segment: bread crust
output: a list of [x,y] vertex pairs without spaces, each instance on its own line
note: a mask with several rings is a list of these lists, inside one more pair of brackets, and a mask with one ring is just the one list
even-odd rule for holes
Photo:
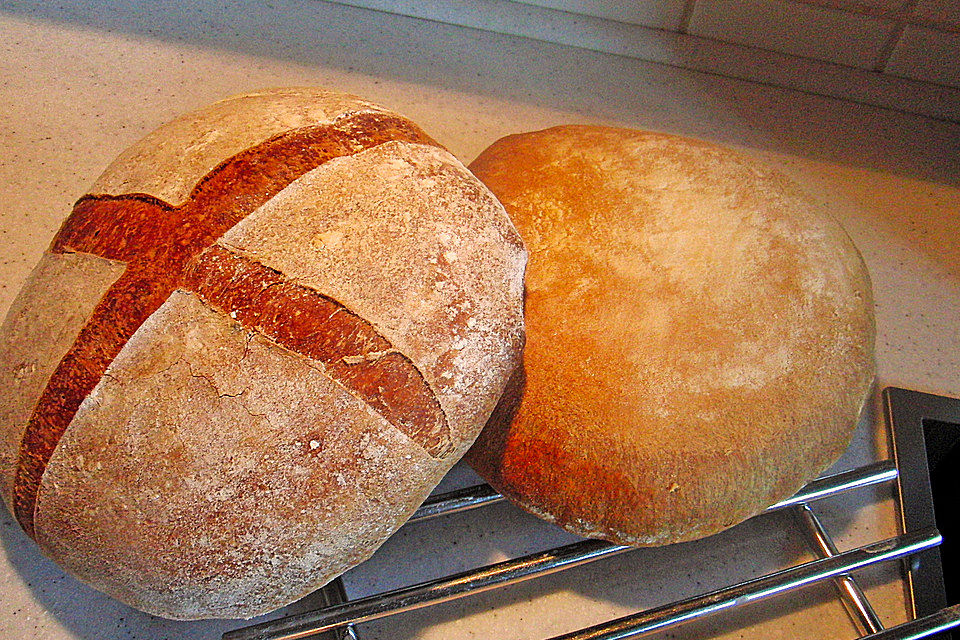
[[[30,416],[56,367],[73,344],[97,302],[122,274],[125,267],[122,263],[87,254],[66,253],[60,254],[45,253],[28,278],[9,311],[0,338],[0,388],[7,390],[0,405],[0,494],[9,510],[13,513],[13,488],[18,466],[20,445]],[[57,322],[49,322],[50,317],[57,318]]]
[[176,292],[125,346],[100,384],[86,400],[59,445],[44,475],[37,511],[38,542],[43,552],[89,584],[146,612],[186,619],[209,616],[248,617],[254,612],[269,611],[309,593],[368,556],[421,502],[446,471],[447,461],[435,459],[326,374],[322,364],[285,349],[203,303],[192,293]]
[[[3,496],[26,532],[68,572],[135,607],[170,618],[251,617],[289,603],[366,558],[405,520],[476,437],[518,361],[522,336],[522,277],[526,256],[519,236],[496,199],[455,159],[407,119],[365,101],[320,90],[295,89],[232,98],[163,127],[120,157],[73,210],[0,331],[2,376],[25,379],[31,393],[1,396]],[[335,248],[312,241],[294,251],[282,243],[317,239],[330,221],[355,227],[354,247]],[[444,252],[438,232],[446,224],[457,225],[462,264],[450,269],[436,259]],[[421,288],[426,280],[437,287],[414,309],[377,296]],[[344,302],[330,294],[340,278],[349,278],[354,296]],[[353,183],[353,208],[344,208],[340,186]],[[60,299],[53,275],[77,286]],[[31,369],[30,349],[43,353]],[[278,232],[292,220],[298,233]],[[380,188],[382,200],[367,201]]]
[[836,222],[814,210],[795,186],[777,173],[732,150],[676,136],[604,127],[572,126],[507,137],[486,149],[470,167],[503,202],[531,251],[526,282],[525,391],[507,395],[467,458],[475,469],[493,485],[523,507],[578,534],[633,545],[657,545],[704,537],[737,523],[794,492],[832,463],[846,446],[874,376],[874,321],[869,276],[852,242]]
[[[523,341],[521,307],[526,256],[520,237],[506,215],[491,219],[487,211],[502,206],[452,155],[436,147],[399,143],[388,143],[350,156],[333,160],[310,173],[223,235],[218,244],[284,273],[302,285],[324,292],[367,320],[418,368],[438,398],[452,430],[453,456],[460,457],[475,437],[456,431],[474,415],[489,416],[512,370],[497,363],[505,360],[516,365]],[[491,278],[507,285],[495,290],[485,283]],[[489,368],[506,374],[505,378],[488,376]],[[404,288],[393,285],[402,279]]]
[[184,115],[158,128],[124,151],[108,166],[91,187],[90,193],[109,195],[141,193],[155,197],[173,206],[182,204],[200,180],[224,160],[284,132],[304,127],[332,124],[338,116],[350,113],[392,113],[382,107],[356,96],[310,87],[290,87],[232,96]]

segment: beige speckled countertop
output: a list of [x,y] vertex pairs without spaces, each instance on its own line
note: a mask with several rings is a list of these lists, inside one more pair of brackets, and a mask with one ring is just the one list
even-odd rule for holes
[[[727,143],[764,157],[796,177],[813,198],[839,218],[862,252],[872,275],[877,306],[879,386],[897,385],[960,398],[960,130],[960,126],[893,111],[528,40],[386,15],[313,0],[234,3],[86,1],[61,6],[42,2],[0,2],[0,306],[4,311],[72,204],[120,150],[173,116],[230,94],[271,86],[317,84],[363,95],[410,116],[466,162],[501,135],[563,123],[597,122],[663,130]],[[618,556],[584,568],[360,627],[361,638],[543,638],[724,584],[762,569],[808,557],[797,534],[782,531],[790,521],[775,516],[757,519],[707,541]],[[97,639],[214,638],[237,621],[174,623],[135,612],[77,583],[41,557],[4,511],[0,519],[0,638]],[[351,597],[547,547],[572,538],[502,504],[486,510],[404,528],[369,561],[345,576]],[[791,599],[771,601],[666,633],[661,637],[784,638],[856,638],[856,633],[828,584]],[[895,534],[894,513],[887,491],[877,490],[822,505],[823,518],[842,548]],[[903,593],[896,567],[864,572],[862,583],[887,625],[905,620]],[[887,456],[886,429],[874,412],[867,416],[839,468]],[[450,483],[470,475],[459,468]]]

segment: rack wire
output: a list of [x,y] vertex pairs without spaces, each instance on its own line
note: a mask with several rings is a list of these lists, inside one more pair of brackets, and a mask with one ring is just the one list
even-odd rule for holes
[[[903,498],[920,499],[909,486],[905,491],[899,467],[926,474],[926,458],[919,459],[915,443],[908,447],[894,441],[897,460],[885,460],[816,479],[791,498],[770,506],[765,513],[790,511],[816,559],[735,584],[550,639],[555,640],[618,640],[642,636],[754,602],[793,592],[816,583],[832,581],[841,600],[863,637],[872,640],[916,640],[960,626],[960,605],[938,607],[930,613],[913,603],[915,619],[886,630],[852,573],[882,562],[914,559],[908,568],[916,569],[916,559],[934,551],[943,540],[931,517],[911,523],[904,519],[903,534],[840,552],[812,506],[821,499],[876,485],[896,483],[902,515],[916,510],[914,505],[904,505]],[[572,568],[636,549],[595,540],[582,541],[351,601],[347,600],[342,582],[338,579],[322,589],[325,605],[319,609],[230,631],[223,635],[223,640],[292,640],[321,637],[330,640],[358,640],[354,625],[484,592]],[[430,497],[410,519],[411,523],[496,504],[504,499],[486,484]],[[883,392],[895,436],[897,403],[912,402],[915,407],[919,398],[888,389]]]

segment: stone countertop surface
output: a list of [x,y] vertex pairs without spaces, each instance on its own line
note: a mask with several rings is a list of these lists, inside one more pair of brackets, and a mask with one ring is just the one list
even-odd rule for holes
[[[797,179],[810,196],[839,219],[862,252],[873,279],[878,327],[878,389],[891,384],[960,398],[960,125],[646,62],[310,0],[237,3],[106,1],[66,3],[0,1],[0,303],[4,312],[72,205],[120,150],[179,114],[235,93],[283,85],[318,85],[364,96],[409,116],[466,163],[502,135],[566,123],[599,123],[667,131],[733,145],[767,160]],[[358,627],[362,640],[397,638],[545,638],[700,592],[810,557],[787,516],[763,516],[705,541],[623,554],[582,568]],[[4,510],[0,522],[0,637],[54,640],[212,638],[243,623],[236,621],[171,622],[136,612],[76,582],[42,557]],[[355,597],[569,542],[574,538],[504,504],[403,528],[372,559],[344,576],[349,595]],[[777,599],[662,633],[669,638],[853,638],[858,636],[829,584]],[[817,506],[841,550],[897,533],[889,489],[875,489]],[[885,625],[906,620],[903,586],[897,567],[885,566],[858,574]],[[874,401],[837,469],[888,457],[887,432]],[[458,466],[445,484],[469,483],[471,472]]]

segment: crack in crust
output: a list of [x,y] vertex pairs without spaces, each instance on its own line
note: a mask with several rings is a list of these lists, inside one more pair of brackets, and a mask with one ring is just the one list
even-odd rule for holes
[[21,443],[13,494],[15,516],[25,531],[34,538],[34,513],[42,475],[65,429],[129,338],[180,284],[182,274],[190,260],[215,242],[220,236],[300,176],[330,160],[395,140],[439,146],[415,125],[402,117],[375,112],[360,112],[339,117],[333,124],[311,126],[284,132],[224,160],[198,182],[185,202],[177,207],[147,194],[88,195],[81,198],[53,241],[50,251],[55,253],[84,252],[127,263],[126,271],[108,290],[51,377],[28,422]]
[[246,328],[256,330],[282,346],[323,363],[326,374],[353,393],[435,458],[445,457],[453,448],[447,419],[434,393],[414,363],[399,351],[368,322],[330,297],[286,279],[282,273],[214,244],[198,256],[185,271],[183,285],[211,306],[228,314]]

